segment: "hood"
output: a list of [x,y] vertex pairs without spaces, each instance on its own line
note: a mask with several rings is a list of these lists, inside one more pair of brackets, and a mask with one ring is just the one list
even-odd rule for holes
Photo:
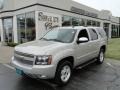
[[65,43],[56,42],[52,41],[47,41],[37,40],[39,41],[34,41],[22,44],[15,47],[15,51],[17,51],[29,54],[38,55],[47,55],[45,54],[49,53],[58,48],[60,48],[64,47]]

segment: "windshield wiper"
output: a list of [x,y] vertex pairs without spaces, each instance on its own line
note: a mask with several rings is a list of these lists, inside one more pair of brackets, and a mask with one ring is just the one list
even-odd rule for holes
[[48,39],[48,41],[53,41],[65,43],[63,41],[56,39]]
[[39,39],[42,40],[49,41],[49,39],[43,38]]
[[65,43],[63,41],[56,39],[50,39],[42,38],[43,40],[48,41],[53,41]]

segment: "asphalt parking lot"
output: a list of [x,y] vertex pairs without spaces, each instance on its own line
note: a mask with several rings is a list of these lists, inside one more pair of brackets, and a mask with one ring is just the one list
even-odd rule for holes
[[0,64],[0,90],[120,90],[120,62],[118,61],[107,60],[101,65],[97,65],[94,63],[82,69],[78,69],[74,70],[74,72],[71,80],[69,84],[63,87],[60,87],[54,84],[52,84],[47,81],[40,80],[36,80],[28,78],[24,78],[19,75],[16,74],[15,71],[11,65],[7,64]]

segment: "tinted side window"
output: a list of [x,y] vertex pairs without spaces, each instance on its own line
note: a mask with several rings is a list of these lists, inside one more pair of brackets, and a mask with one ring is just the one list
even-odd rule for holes
[[88,38],[89,41],[88,33],[86,29],[84,29],[80,31],[78,37],[78,39],[82,37],[84,37]]
[[102,29],[98,29],[98,31],[100,35],[102,38],[106,37],[106,34],[104,30]]
[[89,29],[90,34],[91,38],[91,40],[97,40],[98,38],[98,36],[95,30],[93,29]]

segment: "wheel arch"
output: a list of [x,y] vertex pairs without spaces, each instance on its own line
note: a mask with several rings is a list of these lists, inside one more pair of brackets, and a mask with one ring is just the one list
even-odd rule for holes
[[62,63],[66,61],[70,62],[72,65],[73,67],[74,65],[74,57],[72,56],[68,56],[63,58],[58,62],[57,67]]
[[102,45],[100,49],[100,50],[103,49],[105,53],[106,51],[106,45]]

